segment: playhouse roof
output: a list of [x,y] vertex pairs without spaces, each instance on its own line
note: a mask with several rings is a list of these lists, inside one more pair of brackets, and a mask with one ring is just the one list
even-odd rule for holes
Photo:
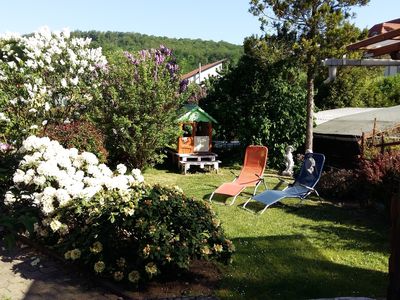
[[316,114],[317,126],[314,130],[314,133],[319,134],[351,136],[361,136],[363,132],[368,133],[372,132],[374,125],[374,121],[376,118],[376,129],[379,131],[384,131],[395,127],[400,124],[400,105],[397,106],[371,109],[372,108],[356,109],[339,109],[319,112]]
[[186,104],[182,109],[182,114],[181,112],[179,119],[178,117],[178,122],[182,123],[185,122],[209,122],[218,123],[214,118],[207,113],[201,108],[198,105],[194,104]]

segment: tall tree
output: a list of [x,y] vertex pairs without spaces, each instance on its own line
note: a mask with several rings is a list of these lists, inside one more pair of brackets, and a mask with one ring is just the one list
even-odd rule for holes
[[277,168],[282,168],[282,159],[285,147],[289,144],[297,148],[304,142],[306,93],[304,87],[305,75],[299,67],[296,61],[291,58],[286,59],[288,51],[285,43],[251,37],[246,39],[244,43],[245,55],[240,59],[238,64],[225,71],[222,77],[210,79],[206,98],[200,100],[200,105],[208,112],[217,119],[216,130],[219,136],[223,139],[230,140],[236,137],[242,145],[257,144],[267,145],[270,153],[268,165]]
[[257,0],[251,0],[249,12],[258,17],[261,23],[261,28],[265,30],[269,24],[279,32],[283,29],[296,33],[296,42],[293,46],[294,52],[304,64],[307,76],[307,100],[306,141],[305,145],[306,149],[313,149],[313,122],[314,100],[314,82],[321,60],[325,58],[339,56],[345,53],[344,45],[358,40],[359,31],[353,25],[349,23],[349,19],[353,16],[350,12],[351,6],[362,6],[367,4],[370,0]]

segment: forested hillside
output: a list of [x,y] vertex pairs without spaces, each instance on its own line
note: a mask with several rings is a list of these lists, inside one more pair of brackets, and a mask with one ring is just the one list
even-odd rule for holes
[[91,37],[93,47],[102,47],[105,53],[120,49],[130,51],[152,48],[157,48],[162,44],[173,50],[179,64],[182,69],[182,73],[186,73],[198,67],[199,63],[203,65],[226,58],[232,63],[236,63],[243,53],[243,47],[225,42],[206,41],[199,39],[180,39],[154,36],[136,33],[117,32],[81,31],[75,31],[71,35],[81,37]]

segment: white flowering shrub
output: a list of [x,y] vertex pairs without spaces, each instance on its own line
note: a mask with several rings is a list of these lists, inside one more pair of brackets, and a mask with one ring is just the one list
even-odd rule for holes
[[0,120],[6,120],[11,128],[9,139],[20,141],[29,134],[34,133],[49,122],[54,121],[69,121],[78,117],[98,94],[101,78],[101,74],[107,70],[107,60],[102,54],[101,48],[90,49],[90,39],[71,38],[68,30],[57,32],[51,32],[46,26],[31,36],[7,35],[0,35]]
[[111,278],[116,281],[126,281],[135,285],[152,279],[157,276],[173,276],[183,269],[188,269],[192,259],[215,259],[226,263],[230,262],[235,248],[231,241],[226,239],[219,220],[208,204],[185,196],[180,188],[176,187],[149,186],[143,183],[143,177],[138,169],[133,169],[129,175],[126,165],[120,164],[113,173],[105,164],[100,164],[96,156],[88,152],[79,153],[75,148],[67,149],[46,137],[29,136],[19,151],[23,156],[13,176],[13,185],[6,194],[4,201],[14,216],[28,208],[35,209],[37,222],[34,226],[31,237],[56,251],[65,258],[67,262],[77,263],[87,268],[97,275]]
[[24,155],[22,160],[13,176],[13,187],[6,193],[4,202],[8,205],[20,201],[39,208],[44,215],[50,215],[57,207],[62,207],[73,201],[89,200],[96,195],[101,195],[107,192],[116,192],[120,198],[129,201],[131,188],[144,180],[139,169],[132,170],[131,174],[126,174],[127,168],[122,164],[117,167],[117,172],[113,172],[104,164],[100,164],[96,156],[89,152],[78,153],[76,148],[66,149],[56,141],[52,141],[46,137],[41,138],[34,136],[30,136],[23,143],[20,153]]

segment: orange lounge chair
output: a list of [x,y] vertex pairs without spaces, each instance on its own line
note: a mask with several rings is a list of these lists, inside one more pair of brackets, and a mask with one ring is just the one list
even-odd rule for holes
[[245,188],[254,186],[255,188],[253,194],[254,197],[258,187],[262,182],[266,188],[263,176],[268,154],[268,148],[264,146],[251,145],[246,148],[244,163],[243,167],[239,175],[230,183],[224,183],[214,191],[211,195],[209,199],[210,203],[215,193],[216,194],[221,194],[234,197],[230,205],[233,205],[237,197]]

